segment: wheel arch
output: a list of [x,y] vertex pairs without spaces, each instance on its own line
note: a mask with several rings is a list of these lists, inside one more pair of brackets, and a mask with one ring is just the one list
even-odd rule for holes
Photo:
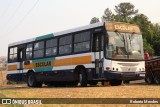
[[32,69],[31,69],[27,71],[26,75],[28,78],[29,73],[34,72],[32,73],[36,72]]
[[81,69],[84,69],[86,74],[87,74],[86,67],[83,65],[77,65],[74,70],[75,73],[76,71],[79,75]]
[[88,78],[86,67],[83,65],[77,65],[74,70],[74,72],[76,76],[76,79],[78,77],[79,79],[79,75],[81,71],[80,70],[82,69],[86,72],[84,72],[87,78]]

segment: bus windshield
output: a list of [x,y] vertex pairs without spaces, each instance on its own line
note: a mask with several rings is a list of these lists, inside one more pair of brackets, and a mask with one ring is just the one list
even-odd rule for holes
[[128,33],[112,32],[108,32],[108,43],[106,45],[106,58],[117,59],[115,60],[121,59],[140,60],[144,60],[143,43],[142,39],[142,35],[140,34]]

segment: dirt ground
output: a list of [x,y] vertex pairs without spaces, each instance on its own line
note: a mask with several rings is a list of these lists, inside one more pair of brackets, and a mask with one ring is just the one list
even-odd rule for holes
[[[137,81],[135,82],[131,82],[131,83],[127,85],[123,84],[120,86],[105,86],[97,85],[99,86],[77,87],[50,87],[44,86],[41,88],[30,88],[25,84],[7,85],[3,84],[6,82],[0,84],[0,98],[160,98],[160,85],[149,85],[147,84],[143,81]],[[102,106],[113,107],[117,106],[119,107],[123,106],[124,107],[132,107],[136,106],[141,107],[159,107],[160,105],[152,104],[122,104],[118,105],[112,104],[69,104],[52,104],[54,105],[49,104],[47,105],[22,105],[19,107],[38,107],[36,106],[45,107],[53,107],[51,106],[60,107],[66,107],[64,106],[71,107],[90,107],[104,107]],[[14,106],[11,106],[12,107],[17,107],[18,105]],[[0,105],[0,106],[4,106],[5,107],[5,105]],[[6,105],[9,107],[11,105]],[[5,73],[2,74],[5,75]]]

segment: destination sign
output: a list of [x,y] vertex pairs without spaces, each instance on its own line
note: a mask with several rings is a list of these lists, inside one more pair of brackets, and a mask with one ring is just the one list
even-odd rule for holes
[[133,24],[126,23],[120,22],[106,22],[105,25],[107,31],[112,31],[117,32],[115,31],[119,32],[130,33],[136,33],[140,34],[141,32],[138,26]]

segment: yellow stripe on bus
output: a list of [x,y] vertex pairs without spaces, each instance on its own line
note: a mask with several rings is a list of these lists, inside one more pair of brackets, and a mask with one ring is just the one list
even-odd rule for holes
[[23,66],[25,70],[26,69],[33,69],[34,67],[33,63],[28,64],[30,65],[25,65]]
[[[90,64],[92,61],[92,56],[90,55],[88,56],[81,56],[77,57],[67,58],[61,59],[53,60],[51,66],[55,67],[62,66],[76,65],[85,64]],[[26,69],[42,68],[46,68],[44,67],[36,67],[36,63],[31,63],[27,65],[23,65],[23,68]],[[8,71],[15,70],[17,70],[18,67],[16,63],[15,65],[8,65]],[[38,61],[37,63],[39,63]]]
[[55,60],[52,64],[54,64],[51,66],[64,66],[75,65],[84,64],[88,64],[92,62],[92,57],[90,56],[82,56],[78,57],[68,58]]
[[19,69],[18,68],[17,64],[13,64],[15,65],[8,65],[8,71],[15,70]]

